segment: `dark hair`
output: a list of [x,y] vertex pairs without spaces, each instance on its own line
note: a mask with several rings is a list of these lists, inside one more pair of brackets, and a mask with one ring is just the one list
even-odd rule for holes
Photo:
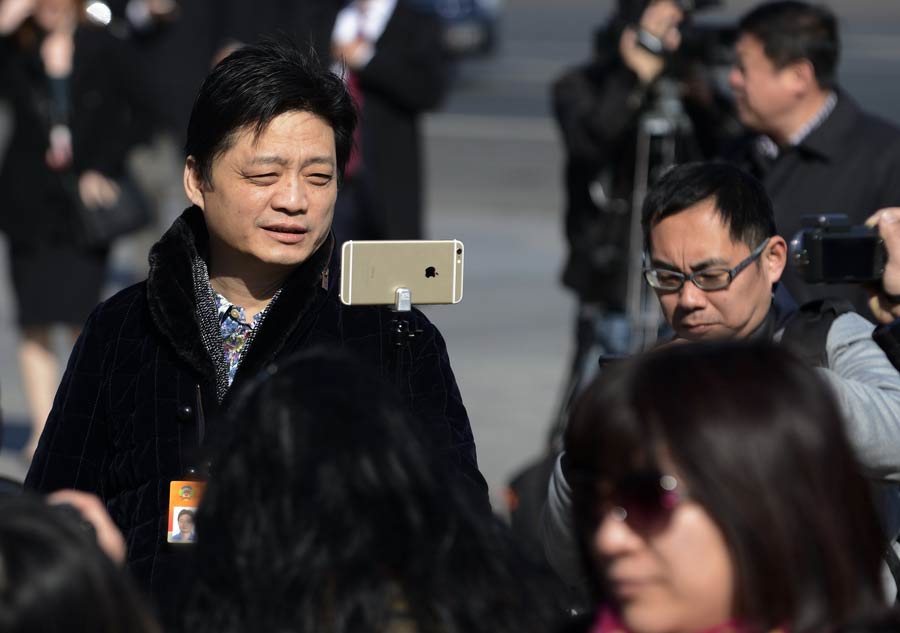
[[835,76],[840,48],[836,17],[827,7],[791,0],[781,0],[760,5],[743,16],[738,25],[738,33],[755,36],[762,43],[765,54],[776,68],[782,68],[791,63],[807,59],[813,66],[818,84],[823,88],[832,88],[835,83]]
[[707,511],[724,535],[735,568],[735,616],[743,625],[763,631],[783,626],[795,633],[818,633],[877,610],[883,603],[879,566],[885,543],[870,490],[851,449],[836,402],[825,383],[814,372],[782,348],[769,343],[730,342],[673,346],[635,358],[596,380],[579,399],[566,437],[567,465],[572,476],[575,510],[583,539],[596,528],[595,487],[576,483],[614,481],[637,468],[656,467],[662,453],[685,481],[691,497]]
[[758,247],[765,239],[774,235],[776,229],[772,204],[762,184],[750,174],[733,165],[722,162],[693,162],[675,166],[663,175],[647,194],[642,209],[642,223],[645,247],[649,253],[653,250],[650,238],[651,229],[666,217],[677,214],[698,203],[711,198],[715,200],[716,211],[728,228],[732,241],[745,243],[751,250]]
[[177,515],[177,519],[179,519],[183,516],[188,515],[192,520],[196,517],[194,511],[186,509],[182,509]]
[[618,0],[616,4],[616,9],[615,14],[619,20],[626,24],[638,24],[643,14],[654,0]]
[[409,607],[407,616],[419,631],[549,631],[545,589],[530,585],[530,566],[515,553],[506,527],[475,509],[442,467],[440,457],[424,443],[403,409],[376,374],[342,353],[320,350],[304,353],[263,374],[259,383],[240,395],[229,417],[236,430],[213,458],[213,473],[197,514],[197,550],[199,577],[194,582],[185,625],[185,631],[227,633],[256,630],[344,633],[385,630],[398,601]]
[[866,615],[863,619],[851,622],[837,629],[834,633],[895,633],[900,630],[900,610],[895,604],[881,611]]
[[338,175],[341,179],[353,144],[353,133],[357,120],[356,109],[342,79],[323,66],[312,50],[305,54],[286,40],[268,39],[259,44],[240,48],[220,62],[203,82],[193,107],[188,128],[185,150],[196,162],[196,167],[207,185],[211,185],[211,173],[213,162],[233,145],[237,133],[252,128],[257,136],[262,133],[270,122],[281,114],[293,111],[308,112],[324,119],[334,131]]
[[125,633],[155,633],[159,631],[130,581],[99,548],[93,530],[69,507],[48,506],[41,498],[25,495],[0,497],[0,629],[6,633],[58,632]]

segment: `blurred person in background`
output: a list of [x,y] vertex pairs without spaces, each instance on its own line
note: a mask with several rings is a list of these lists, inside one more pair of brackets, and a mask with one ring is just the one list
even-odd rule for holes
[[423,152],[420,127],[422,113],[437,108],[445,94],[448,83],[448,63],[443,46],[443,29],[437,18],[414,8],[405,0],[352,0],[338,14],[332,34],[332,59],[344,68],[345,77],[360,111],[360,125],[357,135],[357,146],[348,166],[347,180],[338,200],[335,229],[339,243],[344,240],[424,239],[425,235]]
[[[631,324],[626,307],[630,259],[641,255],[630,251],[629,243],[634,197],[654,181],[671,160],[684,161],[716,155],[735,126],[723,95],[717,94],[710,81],[711,61],[693,51],[683,51],[682,28],[691,18],[676,0],[620,0],[608,23],[596,31],[593,58],[564,72],[551,87],[555,118],[565,145],[565,232],[569,249],[561,282],[577,295],[579,303],[575,326],[575,348],[559,417],[562,425],[573,397],[590,381],[596,369],[598,355],[621,356],[631,351]],[[652,156],[640,158],[637,147],[644,134],[642,125],[647,114],[659,114],[662,109],[671,116],[673,109],[687,116],[670,120],[681,127],[662,135],[674,141],[674,155],[662,156],[662,136],[651,145]],[[639,36],[657,41],[661,49],[653,52],[643,45]],[[635,181],[642,162],[647,162],[648,182]]]
[[[838,85],[837,76],[840,48],[837,17],[826,7],[792,0],[785,0],[760,5],[743,16],[739,23],[735,65],[730,76],[738,117],[755,133],[737,158],[761,179],[775,207],[775,217],[780,235],[789,241],[802,226],[803,215],[846,214],[854,224],[861,224],[878,209],[900,204],[900,132],[895,126],[867,113]],[[842,285],[816,286],[805,284],[798,274],[788,269],[782,283],[800,304],[827,296],[840,296],[852,301],[857,310],[867,314],[867,293],[857,286]]]
[[234,45],[257,43],[261,38],[275,36],[290,38],[303,52],[314,51],[319,60],[326,64],[330,55],[331,33],[337,14],[348,0],[255,0],[251,3],[244,0],[225,0],[217,6],[221,13],[223,43]]
[[152,144],[137,156],[139,176],[146,191],[153,197],[157,212],[157,229],[154,239],[171,225],[187,204],[182,185],[183,149],[189,114],[198,89],[211,67],[241,45],[255,42],[264,36],[278,33],[291,36],[304,51],[309,46],[316,50],[321,59],[328,60],[330,31],[342,0],[189,0],[109,0],[115,27],[128,32],[130,42],[138,54],[139,70],[148,87],[150,96],[148,126],[152,131]]
[[626,361],[593,383],[578,400],[566,438],[567,471],[573,483],[574,515],[584,565],[595,589],[596,611],[571,630],[598,633],[697,633],[717,631],[819,633],[877,617],[886,610],[879,569],[883,547],[878,515],[846,434],[839,408],[824,380],[785,350],[768,343],[721,342],[672,346]]
[[23,454],[30,460],[48,414],[59,382],[59,363],[51,342],[51,327],[60,323],[73,343],[84,321],[99,300],[104,280],[109,244],[86,244],[76,207],[114,206],[120,194],[115,179],[123,174],[125,155],[142,138],[135,114],[143,100],[132,74],[134,69],[127,47],[105,30],[86,22],[82,0],[1,0],[0,11],[0,93],[10,101],[14,127],[0,175],[0,227],[9,240],[10,266],[21,332],[19,359],[33,431]]
[[478,511],[439,461],[432,460],[419,424],[411,420],[391,385],[381,381],[373,370],[349,355],[318,347],[274,365],[239,395],[226,423],[227,431],[211,457],[214,472],[197,514],[197,575],[191,587],[183,630],[192,633],[249,633],[257,631],[344,633],[465,632],[472,633],[546,633],[559,621],[552,594],[515,547],[503,523]]
[[[513,523],[527,538],[538,540],[535,529],[548,477],[561,447],[562,436],[574,400],[599,369],[598,359],[625,356],[640,339],[633,336],[633,329],[653,314],[634,314],[628,304],[629,289],[642,288],[639,265],[641,253],[631,248],[632,231],[638,229],[635,206],[664,169],[676,161],[694,160],[718,154],[742,128],[733,116],[725,94],[714,87],[713,72],[729,49],[725,31],[700,38],[691,13],[678,0],[618,0],[609,19],[594,34],[591,59],[564,70],[551,87],[552,109],[564,146],[564,230],[568,248],[560,282],[577,296],[571,357],[548,438],[546,454],[515,477],[511,486],[517,493]],[[665,126],[661,131],[652,126],[661,120]]]
[[133,265],[140,279],[146,268],[145,254],[150,245],[173,223],[188,203],[182,187],[183,150],[189,115],[197,90],[213,64],[214,58],[230,41],[225,34],[225,22],[230,4],[222,0],[108,0],[112,19],[111,28],[127,34],[127,42],[134,50],[137,61],[136,74],[146,86],[148,97],[144,124],[150,141],[132,157],[133,172],[137,181],[152,202],[155,215],[155,230],[148,233],[142,243],[134,244]]
[[82,504],[75,496],[63,497],[50,504],[36,496],[0,496],[0,630],[6,633],[161,633],[141,597],[127,576],[98,544],[96,524],[79,514]]

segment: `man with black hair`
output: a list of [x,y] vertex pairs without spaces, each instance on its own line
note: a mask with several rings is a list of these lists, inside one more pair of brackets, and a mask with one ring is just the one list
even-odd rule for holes
[[[887,531],[893,538],[900,529],[896,484],[900,479],[900,374],[872,338],[873,325],[855,312],[816,315],[824,325],[818,341],[809,339],[816,321],[806,319],[786,292],[774,292],[784,270],[787,257],[787,243],[777,232],[772,206],[760,181],[740,169],[727,163],[692,163],[679,166],[667,173],[648,194],[641,214],[648,265],[644,272],[646,281],[656,292],[663,314],[676,335],[671,344],[717,340],[762,338],[780,341],[817,366],[834,392],[848,423],[848,434],[870,479],[886,483],[878,489],[883,494]],[[543,520],[545,550],[551,563],[567,580],[577,582],[579,572],[569,511],[571,499],[562,457],[552,475]]]
[[[838,86],[836,75],[840,48],[837,19],[827,8],[793,0],[781,0],[756,7],[740,19],[735,64],[730,76],[737,111],[742,122],[758,134],[746,147],[741,160],[762,180],[773,203],[780,234],[789,241],[801,227],[803,215],[844,214],[856,225],[881,208],[900,204],[900,129],[865,112]],[[866,311],[866,295],[860,288],[850,286],[808,287],[789,268],[783,278],[786,286],[800,303],[826,296],[840,296],[851,300],[859,311]]]
[[129,569],[158,600],[164,621],[174,622],[189,546],[174,550],[167,543],[169,494],[179,483],[205,476],[208,446],[228,434],[223,415],[245,385],[288,354],[318,345],[343,348],[367,363],[373,373],[396,377],[400,395],[422,427],[434,460],[467,486],[478,509],[488,509],[486,485],[477,467],[474,440],[441,335],[422,313],[413,310],[408,323],[415,335],[398,354],[390,333],[391,311],[380,307],[344,307],[329,269],[334,242],[331,226],[338,186],[350,153],[356,113],[342,79],[289,45],[273,42],[239,49],[215,67],[199,91],[188,126],[184,186],[191,205],[152,249],[148,279],[115,295],[94,309],[72,354],[25,485],[41,491],[74,488],[99,493],[127,540]]

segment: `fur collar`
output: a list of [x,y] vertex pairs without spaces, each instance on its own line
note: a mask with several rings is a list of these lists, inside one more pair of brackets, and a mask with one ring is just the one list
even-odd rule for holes
[[[147,299],[152,320],[162,336],[170,342],[178,357],[212,384],[216,383],[216,362],[212,359],[204,346],[201,331],[202,326],[193,281],[197,259],[207,259],[209,237],[202,211],[196,206],[189,207],[153,247],[148,258],[150,266],[147,283]],[[326,291],[322,289],[322,279],[327,270],[335,238],[330,234],[325,243],[289,276],[278,299],[274,302],[255,335],[238,371],[236,378],[255,374],[273,360],[295,329],[303,316],[317,298],[324,298]]]

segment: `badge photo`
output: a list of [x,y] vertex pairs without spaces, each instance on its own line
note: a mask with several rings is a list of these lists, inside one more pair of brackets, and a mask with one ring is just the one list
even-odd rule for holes
[[167,537],[167,542],[179,544],[193,543],[196,539],[195,528],[195,515],[205,488],[205,482],[191,481],[171,481],[170,486]]

